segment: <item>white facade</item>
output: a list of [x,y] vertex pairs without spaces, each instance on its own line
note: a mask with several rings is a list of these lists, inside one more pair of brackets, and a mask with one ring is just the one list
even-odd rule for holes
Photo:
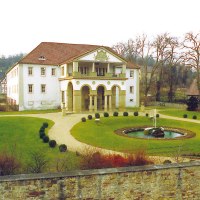
[[[60,70],[58,66],[35,65],[23,64],[17,64],[12,70],[7,73],[8,84],[7,85],[8,90],[7,94],[8,98],[15,102],[19,106],[19,110],[45,109],[58,108],[60,105],[60,91],[59,82],[58,78],[60,77]],[[45,68],[45,75],[41,75],[41,68]],[[52,75],[52,69],[55,69],[55,75]],[[32,85],[32,92],[29,91],[29,86]],[[42,89],[42,85],[45,86],[45,91],[41,91]],[[29,74],[29,69],[32,68],[32,74]]]

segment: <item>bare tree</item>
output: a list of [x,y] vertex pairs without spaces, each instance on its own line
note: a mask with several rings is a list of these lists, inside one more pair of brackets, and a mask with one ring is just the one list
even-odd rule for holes
[[186,33],[184,40],[182,43],[183,51],[182,57],[184,60],[186,65],[196,70],[197,74],[197,81],[199,91],[200,89],[200,33],[196,33],[188,32],[190,33]]

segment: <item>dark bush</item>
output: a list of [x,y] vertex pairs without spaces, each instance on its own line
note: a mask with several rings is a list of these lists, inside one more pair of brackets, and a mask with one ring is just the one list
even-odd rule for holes
[[92,120],[92,115],[88,115],[88,119],[91,120]]
[[171,164],[172,163],[171,160],[164,160],[163,164]]
[[117,117],[118,116],[118,112],[114,112],[113,115],[113,116]]
[[54,148],[56,145],[56,141],[54,140],[50,140],[49,142],[49,146],[52,148]]
[[150,116],[148,115],[150,114],[146,113],[146,117]]
[[61,144],[60,146],[59,144],[59,151],[62,152],[66,152],[67,150],[67,146],[65,144]]
[[86,118],[84,117],[81,118],[82,122],[86,122]]
[[123,116],[128,116],[128,112],[123,112]]
[[42,126],[39,131],[40,132],[45,132],[45,128]]
[[139,114],[137,110],[135,113],[134,111],[134,116],[138,116]]
[[48,127],[48,123],[46,122],[44,122],[43,125],[44,128],[47,128]]
[[43,141],[44,143],[48,143],[49,141],[49,137],[45,135],[43,137]]
[[109,117],[109,113],[105,112],[104,113],[104,117]]
[[14,174],[20,169],[21,165],[19,161],[16,157],[15,155],[11,155],[6,153],[7,152],[1,152],[0,155],[0,176],[7,175],[12,175]]
[[187,101],[187,103],[186,103],[188,107],[187,108],[188,111],[193,111],[197,110],[198,106],[198,102],[199,102],[197,97],[195,97],[191,96]]
[[45,133],[43,132],[39,132],[39,136],[42,140],[45,135]]
[[159,114],[156,114],[156,118],[159,118]]
[[100,118],[100,114],[99,113],[95,113],[95,118]]
[[185,115],[184,113],[183,118],[187,118],[188,117],[186,113]]
[[197,119],[197,116],[195,115],[194,114],[193,119]]

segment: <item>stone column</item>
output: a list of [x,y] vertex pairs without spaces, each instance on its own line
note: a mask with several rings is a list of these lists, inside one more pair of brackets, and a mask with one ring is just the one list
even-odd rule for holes
[[74,90],[73,95],[73,111],[78,112],[82,111],[81,110],[81,104],[82,106],[81,97],[81,91],[79,90]]
[[107,66],[107,73],[110,73],[110,63],[108,63]]
[[112,110],[112,97],[113,96],[109,95],[109,110]]
[[107,111],[107,97],[109,96],[105,95],[104,98],[104,111]]
[[89,111],[92,111],[93,109],[92,101],[93,97],[91,94],[90,96],[89,109]]
[[94,95],[94,111],[97,111],[97,95]]
[[93,61],[92,66],[92,72],[95,72],[95,63]]
[[125,109],[126,103],[126,90],[120,90],[119,97],[119,110],[122,111]]

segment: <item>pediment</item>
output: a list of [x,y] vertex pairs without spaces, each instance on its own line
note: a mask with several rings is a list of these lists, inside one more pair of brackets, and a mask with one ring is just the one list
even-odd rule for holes
[[104,48],[100,48],[87,54],[77,59],[77,61],[83,61],[100,62],[107,62],[122,63],[127,62],[121,58],[113,53],[114,52],[111,52]]

